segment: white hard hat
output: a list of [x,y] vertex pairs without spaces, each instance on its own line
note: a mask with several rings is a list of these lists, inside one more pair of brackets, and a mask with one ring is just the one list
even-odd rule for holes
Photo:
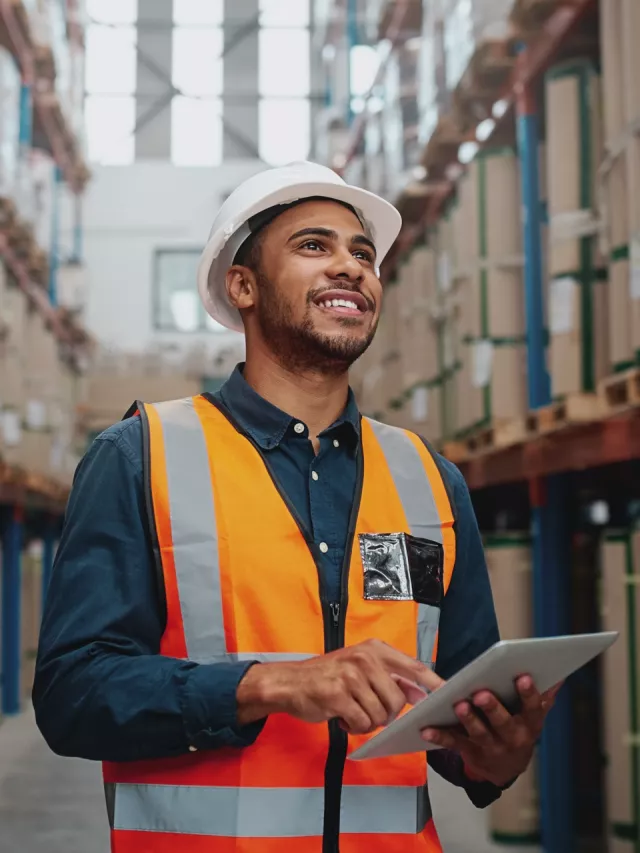
[[311,162],[303,162],[259,172],[234,190],[221,207],[214,221],[209,238],[201,257],[198,270],[198,288],[202,302],[208,314],[219,323],[230,329],[242,332],[243,326],[239,312],[229,302],[225,282],[226,274],[240,247],[252,233],[248,223],[251,218],[275,206],[289,204],[307,198],[321,197],[338,201],[353,207],[363,223],[369,230],[376,247],[378,265],[383,260],[398,235],[402,222],[400,214],[392,204],[368,191],[349,185],[331,169]]

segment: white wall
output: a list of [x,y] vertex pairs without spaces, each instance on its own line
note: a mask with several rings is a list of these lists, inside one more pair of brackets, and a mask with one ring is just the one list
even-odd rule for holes
[[237,344],[242,349],[242,337],[233,333],[199,335],[159,332],[153,328],[152,301],[153,251],[164,248],[200,248],[204,245],[221,199],[246,178],[263,168],[259,161],[225,162],[222,168],[181,168],[162,162],[145,162],[126,167],[95,167],[84,205],[84,253],[89,279],[89,293],[85,321],[91,332],[105,345],[128,351],[142,351],[160,344],[178,343],[190,346],[195,343],[215,340],[216,348]]

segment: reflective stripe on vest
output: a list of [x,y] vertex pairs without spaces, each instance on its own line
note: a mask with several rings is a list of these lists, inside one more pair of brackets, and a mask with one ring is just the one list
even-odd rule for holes
[[[419,452],[405,431],[373,420],[369,420],[376,436],[379,441],[392,474],[412,535],[429,539],[443,545],[443,540],[441,524],[432,489],[427,477],[416,476],[416,472],[424,471]],[[434,652],[440,617],[440,609],[431,605],[419,604],[418,629],[418,657],[425,664],[435,666]]]
[[[214,663],[255,660],[263,662],[282,662],[308,659],[306,654],[228,653],[225,642],[218,560],[218,543],[215,508],[203,429],[191,398],[153,405],[163,427],[175,568],[184,626],[188,658],[199,663]],[[368,419],[381,446],[400,498],[412,534],[443,544],[441,524],[432,489],[417,449],[405,431]],[[436,607],[420,604],[418,620],[418,658],[426,664],[432,665],[440,612]]]
[[[323,831],[324,805],[324,788],[283,788],[168,786],[120,784],[113,794],[112,829],[124,831],[159,832],[192,835],[235,837],[285,838],[321,836]],[[425,788],[374,786],[344,786],[342,795],[343,817],[341,832],[348,834],[415,834],[422,831],[431,818],[429,801]]]

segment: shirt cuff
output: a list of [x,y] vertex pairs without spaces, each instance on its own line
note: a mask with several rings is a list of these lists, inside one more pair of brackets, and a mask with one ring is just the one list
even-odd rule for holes
[[263,729],[266,719],[244,726],[239,726],[237,718],[237,689],[243,677],[254,662],[204,665],[198,665],[190,671],[184,685],[182,697],[182,710],[187,746],[191,751],[204,750],[211,750],[224,747],[248,747],[254,743]]

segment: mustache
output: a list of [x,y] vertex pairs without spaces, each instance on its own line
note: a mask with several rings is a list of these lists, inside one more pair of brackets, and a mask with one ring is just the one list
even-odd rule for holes
[[373,299],[365,294],[359,287],[345,284],[342,284],[337,286],[336,285],[308,292],[307,297],[307,304],[311,304],[325,293],[329,293],[338,289],[345,292],[359,294],[365,301],[370,312],[375,312],[376,304]]

